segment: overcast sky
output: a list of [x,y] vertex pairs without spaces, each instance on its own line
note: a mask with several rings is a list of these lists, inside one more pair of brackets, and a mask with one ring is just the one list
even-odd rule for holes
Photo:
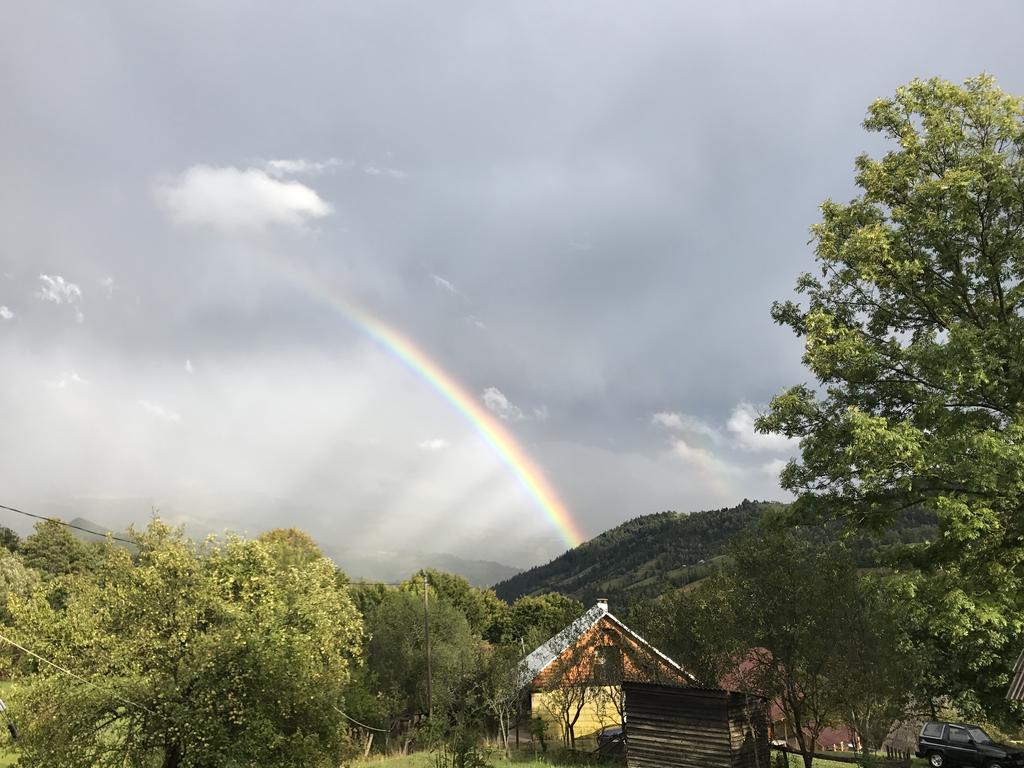
[[859,127],[869,103],[917,76],[959,80],[988,70],[1006,90],[1024,94],[1024,5],[1014,2],[737,3],[573,2],[119,2],[57,3],[29,0],[0,5],[0,503],[114,525],[160,513],[208,529],[301,526],[332,546],[428,549],[527,565],[560,552],[564,545],[541,509],[459,412],[322,298],[325,292],[354,301],[412,340],[507,426],[590,536],[640,513],[722,507],[747,498],[782,498],[776,471],[795,448],[779,438],[753,435],[752,418],[783,387],[804,381],[798,341],[771,323],[768,310],[813,263],[807,233],[822,199],[851,197],[854,156],[884,147]]

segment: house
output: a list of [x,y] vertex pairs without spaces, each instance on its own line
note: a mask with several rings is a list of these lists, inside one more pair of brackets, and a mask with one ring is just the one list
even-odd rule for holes
[[623,682],[628,681],[690,685],[694,678],[671,659],[656,649],[609,612],[607,600],[601,601],[526,657],[523,662],[523,684],[529,686],[531,715],[545,722],[547,738],[560,739],[572,746],[577,738],[592,736],[606,728],[622,724],[624,711]]

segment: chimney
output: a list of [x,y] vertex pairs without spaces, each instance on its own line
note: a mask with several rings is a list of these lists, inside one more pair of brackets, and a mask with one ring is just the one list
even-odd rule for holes
[[598,608],[606,613],[609,611],[609,606],[607,598],[598,598],[596,603]]

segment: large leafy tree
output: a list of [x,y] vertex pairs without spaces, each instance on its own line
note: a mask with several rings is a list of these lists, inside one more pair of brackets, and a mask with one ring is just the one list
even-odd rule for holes
[[411,591],[398,589],[388,591],[380,602],[365,616],[369,638],[367,646],[367,662],[386,700],[396,707],[389,716],[426,714],[430,709],[442,709],[447,706],[460,681],[478,671],[484,642],[472,630],[464,614],[446,601],[433,598],[428,599],[426,609],[429,620],[429,661],[430,697],[428,701],[428,650],[425,630],[424,597]]
[[344,706],[343,689],[360,642],[362,623],[347,592],[337,586],[333,567],[324,559],[299,567],[279,568],[265,544],[233,538],[202,552],[177,532],[154,520],[145,532],[133,533],[140,546],[135,560],[123,549],[108,547],[92,574],[56,576],[26,599],[10,599],[15,635],[21,644],[79,676],[75,678],[43,662],[25,682],[27,691],[17,702],[23,733],[21,765],[54,768],[83,768],[95,766],[157,765],[169,768],[265,765],[296,766],[336,766],[343,753],[346,729],[337,711]]
[[95,563],[101,549],[105,546],[105,542],[85,543],[73,536],[67,526],[57,520],[46,520],[36,523],[33,533],[21,542],[20,550],[26,565],[37,570],[47,578],[86,571]]
[[783,469],[781,483],[798,497],[792,511],[800,519],[841,518],[856,527],[882,527],[901,510],[920,506],[937,512],[941,533],[917,564],[929,571],[926,579],[907,578],[908,596],[931,607],[921,624],[946,652],[947,672],[938,687],[965,708],[995,708],[1022,640],[1021,578],[1024,573],[1024,260],[1024,101],[1000,91],[991,77],[982,76],[957,85],[939,80],[915,81],[871,105],[864,126],[891,141],[891,149],[881,159],[863,155],[856,160],[859,195],[848,203],[826,202],[813,230],[819,273],[802,275],[796,287],[807,301],[776,303],[772,316],[805,339],[804,362],[817,381],[780,394],[756,425],[761,429],[800,438],[801,458]]

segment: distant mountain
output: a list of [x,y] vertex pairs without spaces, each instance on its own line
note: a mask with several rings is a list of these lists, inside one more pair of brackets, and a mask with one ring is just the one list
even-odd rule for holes
[[[673,587],[683,587],[710,575],[726,544],[741,531],[755,525],[765,514],[782,512],[786,504],[745,500],[737,507],[685,514],[665,512],[638,517],[609,530],[543,565],[532,568],[495,585],[498,596],[509,601],[521,596],[553,591],[577,598],[587,605],[604,596],[619,605],[641,598],[655,596]],[[866,568],[876,564],[879,552],[892,545],[919,542],[933,537],[937,529],[933,514],[919,510],[907,510],[890,529],[874,537],[861,536],[849,539],[859,563]],[[806,529],[804,534],[823,541],[835,537],[835,527]]]
[[[431,568],[462,576],[476,586],[488,587],[500,581],[509,579],[520,573],[521,569],[490,561],[465,559],[452,554],[391,551],[373,551],[335,550],[321,544],[321,548],[351,579],[371,581],[398,582],[404,580],[420,569]],[[83,517],[76,517],[68,522],[75,527],[70,529],[71,534],[83,541],[103,541],[108,531],[121,538],[131,538],[126,532],[111,531],[105,526]],[[192,532],[193,538],[199,539],[204,538]]]
[[439,553],[400,552],[365,550],[333,550],[323,549],[350,578],[369,581],[397,582],[406,579],[417,570],[430,568],[460,575],[476,586],[488,587],[498,582],[512,578],[522,571],[497,562],[465,559],[451,554]]

